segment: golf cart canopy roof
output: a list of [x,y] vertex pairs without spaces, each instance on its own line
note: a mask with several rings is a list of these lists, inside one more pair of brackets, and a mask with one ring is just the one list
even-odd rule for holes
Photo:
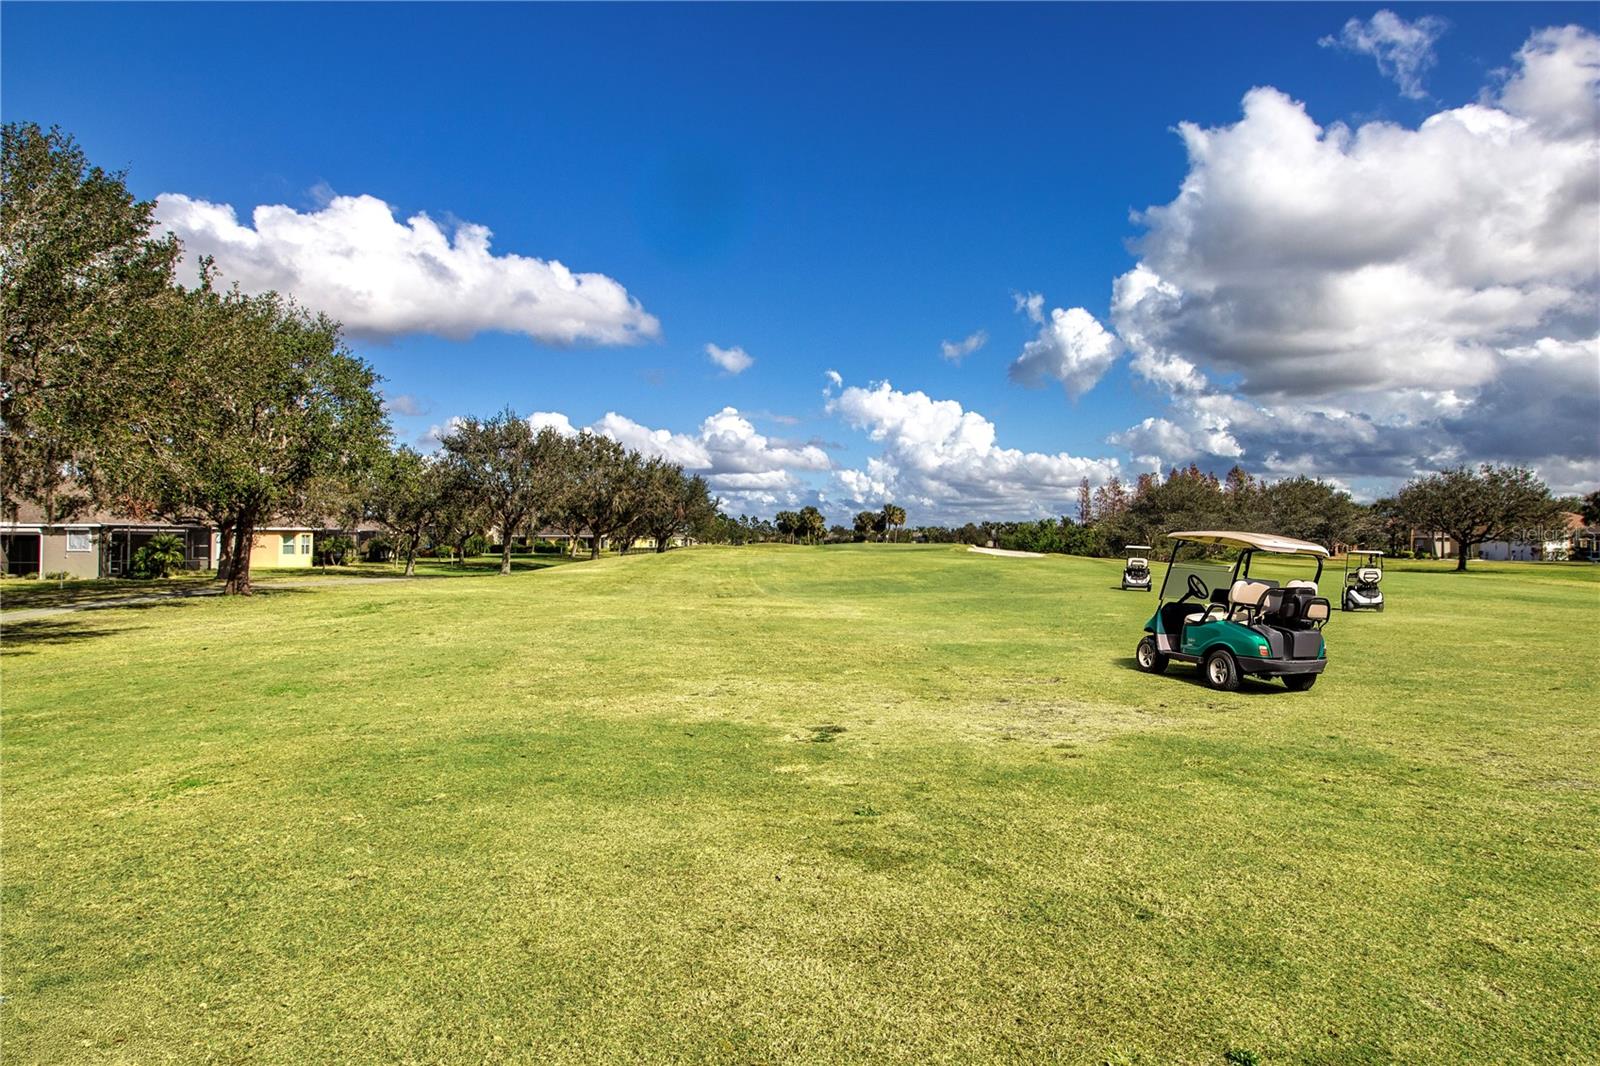
[[1380,550],[1353,548],[1348,550],[1347,555],[1372,556],[1384,556],[1384,552]]
[[1329,557],[1329,552],[1320,545],[1296,539],[1269,534],[1233,531],[1180,531],[1166,534],[1171,540],[1223,545],[1251,551],[1260,551],[1281,554],[1311,555],[1325,558]]
[[1130,552],[1135,551],[1146,551],[1151,550],[1151,545],[1135,544],[1126,545],[1125,550]]

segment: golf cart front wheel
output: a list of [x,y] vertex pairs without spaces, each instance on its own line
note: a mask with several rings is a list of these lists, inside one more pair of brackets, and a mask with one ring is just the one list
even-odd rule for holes
[[1207,685],[1221,691],[1236,691],[1240,684],[1240,676],[1238,667],[1231,653],[1223,649],[1217,649],[1208,654],[1203,662],[1202,669]]
[[1318,675],[1314,674],[1297,674],[1283,676],[1283,682],[1290,691],[1305,691],[1310,689],[1316,682]]
[[1169,661],[1167,656],[1158,651],[1154,637],[1148,636],[1140,641],[1136,649],[1136,663],[1142,671],[1152,673],[1162,673],[1166,668]]

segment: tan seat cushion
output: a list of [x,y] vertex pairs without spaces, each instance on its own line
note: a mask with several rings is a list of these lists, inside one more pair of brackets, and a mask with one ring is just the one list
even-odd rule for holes
[[1301,579],[1297,579],[1286,582],[1285,588],[1305,588],[1310,590],[1315,594],[1317,590],[1317,584],[1313,581]]
[[1231,607],[1238,608],[1259,609],[1263,599],[1272,587],[1264,582],[1242,579],[1234,582],[1229,591],[1229,603]]

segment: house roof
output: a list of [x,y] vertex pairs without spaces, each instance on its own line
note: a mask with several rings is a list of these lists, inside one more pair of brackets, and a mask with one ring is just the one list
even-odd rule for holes
[[[212,523],[196,516],[175,522],[149,514],[143,515],[112,510],[91,504],[81,509],[72,518],[55,522],[46,522],[43,508],[33,501],[18,501],[14,518],[0,522],[3,526],[94,527],[153,529],[181,529],[199,527],[212,527]],[[309,524],[276,517],[260,522],[256,528],[261,531],[312,531],[315,527]]]
[[126,526],[182,528],[186,526],[201,524],[198,520],[191,522],[175,523],[150,515],[119,514],[110,510],[91,504],[81,509],[68,519],[55,522],[46,522],[44,509],[34,502],[24,500],[17,503],[15,517],[9,520],[11,524],[33,526],[40,525],[63,526]]

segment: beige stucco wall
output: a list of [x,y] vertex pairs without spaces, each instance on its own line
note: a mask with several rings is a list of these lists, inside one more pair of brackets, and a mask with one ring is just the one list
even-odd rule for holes
[[95,578],[100,576],[100,563],[103,534],[97,531],[89,533],[90,551],[67,551],[68,535],[64,530],[43,533],[41,545],[41,574],[65,571],[71,578]]
[[[290,568],[311,567],[313,560],[311,549],[313,537],[311,530],[284,530],[256,533],[251,552],[251,568]],[[283,539],[286,535],[294,538],[294,554],[286,554],[283,550]]]

